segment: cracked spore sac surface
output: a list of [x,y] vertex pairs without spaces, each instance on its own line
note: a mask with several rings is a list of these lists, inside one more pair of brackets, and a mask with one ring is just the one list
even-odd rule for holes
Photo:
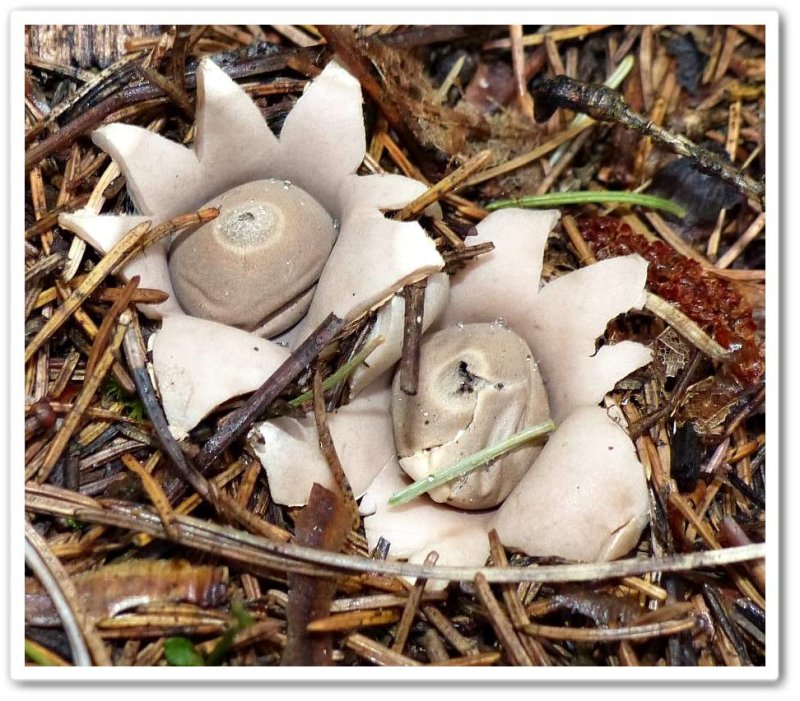
[[[396,447],[404,470],[415,479],[420,479],[480,450],[505,440],[525,427],[544,421],[550,416],[547,398],[535,359],[524,340],[500,323],[453,326],[430,335],[423,341],[420,352],[420,376],[418,393],[412,396],[402,392],[397,375],[393,389],[392,414]],[[518,450],[430,492],[434,500],[469,509],[491,508],[501,502],[521,478],[540,450],[535,446]]]

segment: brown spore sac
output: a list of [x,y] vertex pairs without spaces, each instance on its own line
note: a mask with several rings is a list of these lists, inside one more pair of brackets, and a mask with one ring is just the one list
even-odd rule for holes
[[729,281],[715,277],[704,270],[700,263],[677,252],[662,241],[649,242],[645,237],[636,233],[624,222],[613,217],[582,218],[578,223],[580,232],[599,259],[638,253],[649,262],[647,284],[649,290],[675,305],[715,339],[721,345],[732,352],[731,371],[746,387],[761,381],[765,371],[764,348],[756,336],[757,327],[751,307],[745,303]]

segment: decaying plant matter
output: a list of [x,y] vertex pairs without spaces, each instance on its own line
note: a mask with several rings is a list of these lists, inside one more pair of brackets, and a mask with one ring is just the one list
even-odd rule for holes
[[[766,649],[765,212],[765,27],[623,26],[216,26],[136,27],[120,53],[104,27],[96,65],[54,52],[45,38],[60,27],[30,26],[26,60],[25,465],[26,497],[26,653],[29,664],[212,665],[763,665],[775,651]],[[551,417],[557,427],[550,443],[529,443],[433,495],[387,511],[388,499],[408,483],[396,463],[417,479]],[[567,204],[558,212],[487,212],[494,200],[590,190],[645,192],[680,204],[681,220],[637,204]],[[269,272],[266,284],[246,278],[265,222],[305,215],[319,201],[318,231],[289,229],[279,252],[309,275]],[[482,412],[494,416],[474,442],[463,437]],[[225,364],[238,368],[229,388],[220,379]],[[231,112],[241,129],[225,136]],[[299,330],[274,344],[300,318]],[[187,376],[189,356],[202,359]]]

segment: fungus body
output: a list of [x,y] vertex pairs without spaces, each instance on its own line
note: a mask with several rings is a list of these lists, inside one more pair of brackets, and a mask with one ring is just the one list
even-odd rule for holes
[[[543,422],[549,417],[548,401],[543,382],[530,349],[523,339],[499,322],[453,326],[427,336],[421,345],[419,390],[415,396],[407,395],[400,387],[398,372],[394,381],[392,409],[395,441],[403,470],[418,481],[483,448],[503,441],[526,427]],[[494,507],[501,503],[521,479],[542,448],[528,445],[429,492],[434,501],[466,509],[480,509]]]
[[251,331],[259,329],[262,335],[271,336],[283,331],[298,321],[308,309],[317,281],[335,240],[335,223],[318,202],[303,190],[287,181],[267,179],[245,184],[228,191],[206,205],[220,208],[220,216],[195,231],[188,231],[177,238],[170,249],[169,268],[174,290],[183,309],[191,315],[216,321]]

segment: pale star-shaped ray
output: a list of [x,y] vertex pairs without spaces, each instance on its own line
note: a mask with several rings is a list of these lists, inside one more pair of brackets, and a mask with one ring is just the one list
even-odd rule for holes
[[233,397],[255,391],[289,356],[287,349],[236,328],[184,315],[176,315],[164,319],[161,329],[153,336],[153,365],[164,410],[172,432],[176,438],[182,438],[207,415],[222,403]]
[[[250,437],[250,443],[266,470],[272,499],[277,503],[292,506],[305,505],[314,482],[330,489],[337,489],[331,470],[319,446],[318,434],[314,417],[307,416],[302,418],[280,417],[256,425]],[[373,384],[355,400],[328,415],[328,425],[339,458],[355,497],[359,498],[386,464],[395,457],[391,417],[389,409],[391,393],[388,380]]]
[[284,177],[313,193],[320,203],[337,217],[344,213],[338,211],[339,200],[338,191],[344,178],[354,173],[363,159],[366,148],[366,138],[363,118],[361,88],[359,82],[335,62],[331,60],[319,77],[310,83],[285,120],[280,137]]
[[596,350],[596,341],[604,332],[609,321],[618,315],[644,306],[647,262],[636,254],[602,261],[560,277],[544,287],[534,302],[530,344],[546,382],[553,418],[559,422],[577,407],[595,405],[623,378],[652,359],[651,351],[640,344],[626,341]]
[[526,475],[500,508],[492,522],[505,546],[536,555],[553,555],[574,560],[592,561],[613,559],[623,556],[635,546],[648,518],[648,494],[644,470],[638,459],[633,445],[626,433],[610,419],[603,408],[583,406],[572,412],[560,425]]

